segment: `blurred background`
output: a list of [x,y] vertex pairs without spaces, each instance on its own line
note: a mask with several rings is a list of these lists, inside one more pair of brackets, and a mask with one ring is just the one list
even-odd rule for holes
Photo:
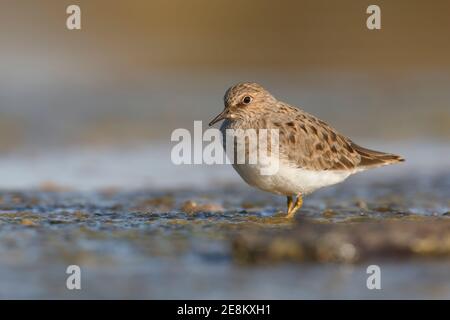
[[[274,95],[323,119],[361,144],[382,148],[389,144],[400,152],[423,154],[419,148],[448,143],[450,136],[450,44],[448,40],[450,3],[446,1],[375,1],[381,8],[382,30],[371,31],[366,28],[366,9],[373,1],[352,0],[334,1],[283,1],[249,0],[239,3],[222,0],[122,1],[2,0],[0,6],[0,174],[0,188],[26,188],[51,181],[61,185],[83,188],[154,185],[178,186],[182,181],[168,178],[160,179],[162,171],[180,170],[167,165],[170,160],[170,134],[177,127],[192,129],[194,119],[206,123],[223,107],[222,98],[227,87],[239,81],[257,81],[270,90]],[[82,13],[82,30],[72,32],[66,28],[66,7],[71,4],[80,5]],[[185,181],[188,185],[193,176],[187,175]]]
[[[0,298],[265,298],[450,298],[449,261],[419,259],[401,260],[403,251],[385,255],[395,258],[389,263],[377,257],[374,263],[383,266],[382,290],[366,290],[366,262],[358,264],[289,261],[279,265],[267,258],[262,265],[243,266],[235,262],[236,251],[247,244],[238,238],[253,231],[274,240],[277,249],[284,250],[271,232],[282,234],[293,226],[283,220],[277,225],[270,222],[274,214],[285,207],[285,199],[248,188],[230,166],[173,165],[170,156],[172,131],[177,128],[193,129],[193,120],[203,120],[204,127],[223,107],[222,98],[227,88],[240,81],[257,81],[279,98],[321,118],[362,146],[403,155],[407,162],[358,175],[337,186],[318,191],[306,199],[301,215],[337,230],[346,223],[363,227],[370,221],[424,221],[432,241],[424,241],[422,229],[393,232],[425,258],[433,249],[441,254],[450,252],[448,240],[435,230],[450,214],[450,40],[450,0],[397,0],[304,0],[290,1],[256,0],[126,0],[0,0]],[[66,267],[72,263],[83,267],[82,291],[66,290]],[[82,30],[66,29],[66,8],[74,3],[81,7]],[[367,7],[372,4],[380,5],[382,30],[367,30]],[[285,243],[296,243],[304,233],[299,231]],[[382,224],[377,239],[386,240]],[[312,242],[320,250],[321,241]]]

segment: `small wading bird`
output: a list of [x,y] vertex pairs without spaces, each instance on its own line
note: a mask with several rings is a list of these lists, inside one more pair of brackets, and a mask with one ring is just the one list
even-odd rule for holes
[[303,204],[303,196],[323,187],[339,183],[343,181],[352,174],[369,169],[404,161],[401,156],[367,149],[358,145],[318,118],[288,104],[278,100],[257,83],[240,83],[233,86],[226,91],[224,98],[225,109],[209,123],[210,126],[221,120],[225,120],[220,129],[224,136],[227,129],[251,129],[257,130],[262,129],[278,129],[279,139],[279,167],[276,173],[272,175],[261,175],[261,164],[237,164],[233,160],[233,166],[242,178],[250,185],[269,192],[287,196],[287,217],[291,219]]

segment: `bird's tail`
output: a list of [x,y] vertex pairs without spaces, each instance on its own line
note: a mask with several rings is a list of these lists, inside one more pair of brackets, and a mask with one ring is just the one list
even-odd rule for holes
[[361,157],[361,162],[359,163],[359,167],[364,168],[373,168],[381,166],[393,164],[405,161],[405,159],[398,155],[367,149],[356,144],[352,143],[352,147]]

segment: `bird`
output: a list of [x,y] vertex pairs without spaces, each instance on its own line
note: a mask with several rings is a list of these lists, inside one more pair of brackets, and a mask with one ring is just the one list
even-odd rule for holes
[[303,197],[321,188],[339,183],[343,181],[353,174],[377,167],[403,162],[404,158],[395,154],[372,150],[358,145],[325,122],[301,109],[279,100],[259,84],[252,82],[243,82],[231,86],[224,95],[224,109],[210,122],[209,127],[223,120],[220,129],[225,138],[228,129],[278,130],[278,169],[273,175],[265,175],[261,173],[261,163],[240,163],[232,162],[233,167],[246,183],[261,190],[287,197],[287,211],[286,218],[294,218],[297,212],[303,206]]

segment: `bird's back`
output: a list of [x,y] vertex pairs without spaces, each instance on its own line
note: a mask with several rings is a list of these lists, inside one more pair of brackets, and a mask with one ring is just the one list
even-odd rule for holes
[[280,154],[282,159],[301,168],[318,171],[325,170],[352,170],[359,171],[362,169],[371,168],[403,161],[403,158],[397,155],[371,150],[358,145],[325,122],[310,114],[302,110],[279,101],[276,106],[275,110],[269,110],[262,114],[256,119],[247,123],[238,123],[229,126],[260,129],[278,129],[279,134]]

